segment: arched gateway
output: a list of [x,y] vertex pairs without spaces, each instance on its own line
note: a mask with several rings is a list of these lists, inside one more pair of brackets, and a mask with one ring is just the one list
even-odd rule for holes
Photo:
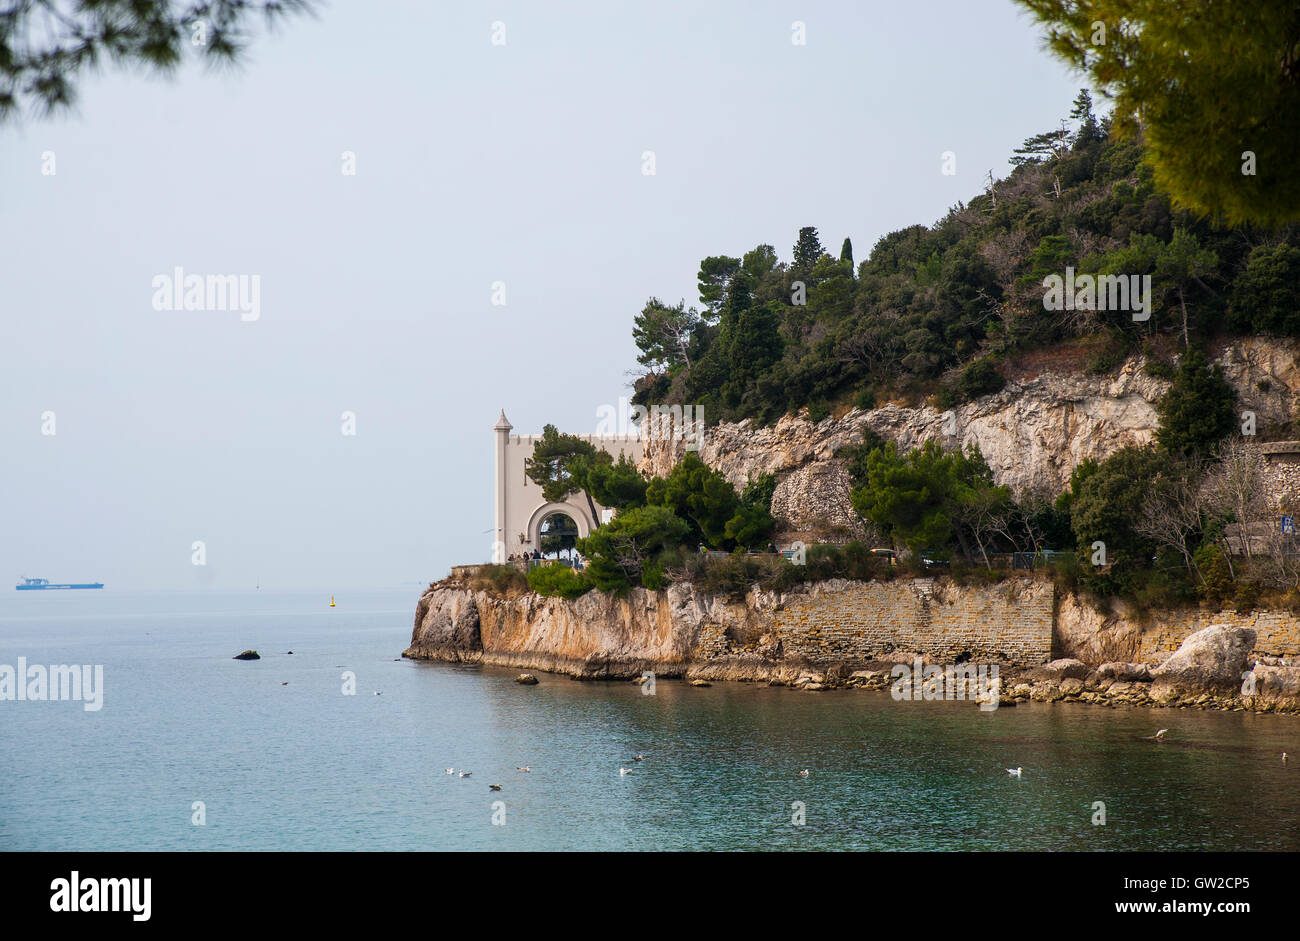
[[[540,435],[511,435],[512,428],[503,411],[493,429],[495,436],[495,523],[492,561],[501,563],[511,554],[518,554],[540,547],[542,522],[557,512],[566,515],[576,524],[579,538],[587,536],[600,522],[593,518],[586,497],[580,493],[571,494],[564,502],[546,502],[539,486],[528,479],[525,472],[525,462],[532,454]],[[608,453],[616,460],[625,455],[633,462],[642,458],[642,444],[636,435],[584,435],[577,436]],[[596,503],[596,511],[602,514],[605,508]]]

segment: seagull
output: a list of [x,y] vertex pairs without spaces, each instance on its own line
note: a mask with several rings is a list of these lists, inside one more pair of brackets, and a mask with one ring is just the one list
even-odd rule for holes
[[627,775],[632,773],[632,769],[620,768],[620,776]]
[[526,773],[531,772],[531,766],[523,766],[521,767],[517,767],[517,771]]
[[1157,740],[1162,740],[1164,735],[1168,732],[1168,729],[1161,729],[1156,732],[1154,738]]
[[1283,762],[1284,764],[1287,760],[1287,753],[1283,752],[1281,756]]
[[634,756],[633,760],[636,761],[643,761],[644,759],[644,755],[639,754],[635,756]]
[[490,784],[489,786],[490,790],[495,791],[501,791],[501,785],[497,784]]
[[281,683],[282,687],[284,685],[289,685],[287,681],[285,681]]
[[810,772],[806,769],[799,772],[799,776],[804,777],[808,777]]
[[1022,767],[1018,767],[1014,769],[1005,769],[1009,774],[1018,778],[1022,777]]
[[446,775],[451,775],[455,772],[453,768],[448,768],[444,770]]
[[379,691],[375,691],[374,694],[375,696],[379,696],[383,694]]
[[473,773],[469,771],[459,771],[459,777],[462,778],[468,777]]

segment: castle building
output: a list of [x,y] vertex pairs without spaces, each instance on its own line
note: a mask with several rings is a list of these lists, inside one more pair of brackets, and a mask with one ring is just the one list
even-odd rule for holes
[[[570,494],[563,502],[546,501],[538,485],[527,478],[525,461],[531,457],[541,435],[516,435],[503,410],[493,428],[495,439],[495,520],[492,556],[495,563],[504,562],[508,556],[540,548],[543,525],[557,515],[567,517],[576,527],[578,538],[585,537],[605,519],[608,509],[594,504],[599,518],[592,518],[591,506],[583,493]],[[636,463],[642,459],[642,442],[636,434],[620,435],[591,435],[576,435],[611,455],[616,462],[623,455]]]

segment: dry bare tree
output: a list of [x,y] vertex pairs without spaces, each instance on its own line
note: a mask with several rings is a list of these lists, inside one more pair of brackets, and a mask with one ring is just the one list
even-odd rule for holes
[[1190,577],[1203,583],[1204,579],[1195,561],[1194,548],[1206,527],[1205,507],[1198,484],[1200,476],[1199,469],[1193,465],[1182,465],[1173,468],[1171,473],[1160,473],[1151,483],[1134,528],[1141,535],[1149,539],[1157,545],[1171,549],[1181,557]]

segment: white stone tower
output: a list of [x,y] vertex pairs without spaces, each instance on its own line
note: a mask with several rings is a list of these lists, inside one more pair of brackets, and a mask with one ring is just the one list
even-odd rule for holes
[[498,421],[493,427],[495,434],[495,523],[493,549],[493,562],[499,564],[504,563],[506,559],[507,531],[507,448],[509,444],[509,436],[513,426],[508,421],[502,408]]

